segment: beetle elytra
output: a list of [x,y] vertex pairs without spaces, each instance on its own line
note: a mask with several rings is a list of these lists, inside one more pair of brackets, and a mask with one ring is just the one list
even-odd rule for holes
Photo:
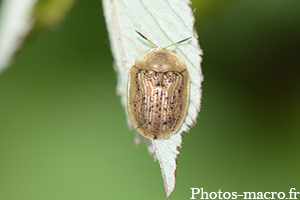
[[133,66],[131,68],[129,74],[127,90],[127,102],[128,114],[133,125],[137,132],[149,139],[154,140],[166,139],[176,133],[182,125],[185,119],[188,110],[189,102],[189,90],[190,80],[189,73],[186,67],[184,60],[179,57],[176,53],[167,49],[169,47],[181,43],[190,39],[191,37],[180,41],[163,48],[159,47],[143,35],[137,31],[136,31],[140,36],[156,47],[146,51],[138,57],[136,59]]

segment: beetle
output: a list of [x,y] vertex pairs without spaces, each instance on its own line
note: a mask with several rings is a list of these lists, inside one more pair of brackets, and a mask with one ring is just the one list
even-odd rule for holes
[[170,51],[167,48],[191,39],[191,37],[187,38],[163,48],[159,47],[139,32],[136,31],[140,36],[151,43],[155,47],[146,51],[136,58],[134,64],[130,69],[127,88],[127,103],[128,115],[132,124],[138,133],[151,140],[156,140],[167,139],[176,133],[182,125],[185,119],[188,110],[190,95],[189,89],[190,85],[190,77],[184,60],[177,55],[175,51]]

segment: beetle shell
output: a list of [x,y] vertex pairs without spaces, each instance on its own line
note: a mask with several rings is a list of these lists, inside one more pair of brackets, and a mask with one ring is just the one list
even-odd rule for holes
[[151,49],[139,56],[130,70],[128,82],[127,95],[128,114],[133,125],[137,132],[149,139],[166,139],[176,133],[183,123],[188,109],[189,101],[189,90],[190,78],[184,61],[175,53],[166,49],[156,47],[158,48]]

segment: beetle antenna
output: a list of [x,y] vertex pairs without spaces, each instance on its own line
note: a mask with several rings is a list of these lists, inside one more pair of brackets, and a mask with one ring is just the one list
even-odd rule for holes
[[189,37],[187,38],[186,38],[182,40],[167,46],[162,49],[166,49],[170,47],[184,42],[191,39],[193,37]]
[[153,46],[157,47],[159,47],[155,44],[150,40],[138,31],[136,30],[135,30],[141,37],[151,43]]

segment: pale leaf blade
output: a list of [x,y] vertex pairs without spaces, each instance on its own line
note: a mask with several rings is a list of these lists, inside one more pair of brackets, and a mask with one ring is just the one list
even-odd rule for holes
[[192,36],[191,40],[180,45],[171,47],[170,50],[175,50],[177,53],[185,62],[191,78],[190,91],[190,99],[188,111],[185,121],[179,131],[167,140],[153,141],[139,136],[135,137],[137,146],[144,139],[148,147],[148,150],[151,155],[155,153],[155,160],[158,159],[161,167],[164,179],[167,196],[171,194],[174,189],[176,180],[175,176],[176,170],[176,159],[179,153],[177,149],[181,146],[182,141],[181,136],[182,132],[189,132],[189,126],[193,126],[196,123],[201,103],[201,84],[203,80],[202,72],[200,64],[202,60],[200,56],[202,52],[199,46],[196,33],[194,29],[194,19],[192,11],[189,4],[189,0],[142,0],[138,1],[134,0],[104,0],[103,4],[107,27],[109,34],[112,53],[115,61],[114,66],[117,73],[118,82],[117,89],[117,94],[121,96],[121,101],[125,108],[128,125],[132,128],[130,120],[127,113],[126,100],[127,102],[127,84],[129,71],[135,60],[141,53],[153,47],[150,43],[141,38],[134,30],[139,31],[157,45],[163,47],[181,40],[188,37]]
[[38,33],[42,31],[50,29],[56,26],[60,23],[64,21],[65,17],[73,6],[76,0],[49,0],[45,1],[43,0],[3,0],[2,2],[0,14],[0,73],[6,68],[8,67],[11,62],[18,51],[20,50],[27,38]]
[[0,13],[0,73],[7,67],[12,59],[15,52],[20,48],[22,44],[24,39],[33,26],[34,22],[32,18],[32,11],[37,0],[3,0]]
[[176,178],[176,174],[177,166],[176,159],[179,155],[179,151],[177,150],[178,146],[180,146],[182,141],[181,137],[182,136],[178,133],[165,140],[156,140],[152,141],[155,152],[155,156],[158,160],[161,168],[162,174],[164,180],[164,184],[167,195],[168,198],[174,190],[175,188]]

